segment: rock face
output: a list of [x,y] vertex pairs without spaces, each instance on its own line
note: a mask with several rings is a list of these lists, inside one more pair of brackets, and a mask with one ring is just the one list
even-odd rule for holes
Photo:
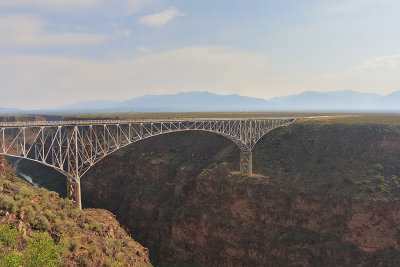
[[[153,264],[166,263],[186,263],[207,266],[313,266],[324,265],[395,266],[400,260],[400,219],[399,186],[395,174],[399,167],[391,158],[394,150],[387,142],[397,143],[400,139],[398,130],[382,126],[370,126],[348,125],[314,126],[310,129],[301,124],[278,130],[261,140],[256,151],[255,172],[263,174],[250,178],[242,177],[233,173],[238,167],[239,150],[222,137],[199,133],[178,133],[151,138],[104,159],[82,179],[84,205],[108,209],[117,215],[117,219],[130,230],[134,238],[149,248]],[[290,145],[300,139],[296,147]],[[280,156],[279,161],[275,161],[276,154]],[[342,162],[351,161],[347,166]]]
[[[56,192],[51,191],[41,188],[36,188],[18,178],[10,163],[5,161],[1,154],[0,161],[4,163],[0,172],[0,266],[7,266],[144,266],[151,266],[148,249],[133,240],[120,225],[113,214],[106,210],[96,209],[77,210],[73,208],[73,203],[66,199],[61,199]],[[43,254],[36,256],[38,252],[27,249],[28,244],[39,234],[48,241],[41,241],[43,245],[38,246]]]

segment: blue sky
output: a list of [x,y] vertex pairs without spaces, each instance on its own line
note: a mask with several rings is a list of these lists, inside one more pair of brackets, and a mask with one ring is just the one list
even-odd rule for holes
[[47,108],[83,101],[100,99],[123,100],[145,94],[174,93],[185,91],[208,91],[224,94],[232,93],[269,99],[273,97],[299,93],[306,90],[324,91],[333,90],[350,90],[387,94],[400,89],[400,0],[329,0],[323,1],[309,0],[255,1],[223,0],[216,1],[160,0],[0,0],[0,88],[2,95],[0,107]]

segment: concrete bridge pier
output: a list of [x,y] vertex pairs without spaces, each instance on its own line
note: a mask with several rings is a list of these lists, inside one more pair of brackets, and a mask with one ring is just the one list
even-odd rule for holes
[[67,178],[67,198],[69,199],[73,202],[76,209],[82,209],[81,198],[81,191],[80,180],[78,180],[75,178]]
[[241,151],[240,158],[240,173],[246,175],[251,176],[252,174],[252,151]]

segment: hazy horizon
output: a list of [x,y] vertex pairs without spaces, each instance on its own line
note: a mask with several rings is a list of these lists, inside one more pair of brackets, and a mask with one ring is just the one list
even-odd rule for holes
[[92,100],[107,100],[120,101],[148,94],[169,94],[194,91],[208,91],[219,94],[233,94],[266,99],[309,91],[327,92],[348,90],[385,95],[400,90],[400,35],[396,33],[400,25],[400,2],[394,0],[288,1],[217,1],[188,2],[181,0],[118,0],[111,2],[100,0],[67,1],[63,0],[54,1],[2,0],[0,4],[0,35],[1,39],[0,66],[1,108],[47,109]]

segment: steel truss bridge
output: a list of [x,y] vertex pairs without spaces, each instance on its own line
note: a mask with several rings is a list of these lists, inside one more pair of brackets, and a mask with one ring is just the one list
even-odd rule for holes
[[259,139],[274,129],[293,122],[294,118],[244,118],[204,119],[198,118],[194,119],[154,120],[111,120],[39,122],[0,122],[0,155],[4,155],[32,160],[51,167],[66,175],[68,179],[67,186],[68,197],[75,202],[77,208],[81,209],[80,179],[90,168],[102,159],[115,151],[133,143],[150,137],[173,132],[186,131],[206,131],[221,135],[233,141],[241,149],[240,166],[240,173],[252,176],[252,149]]

